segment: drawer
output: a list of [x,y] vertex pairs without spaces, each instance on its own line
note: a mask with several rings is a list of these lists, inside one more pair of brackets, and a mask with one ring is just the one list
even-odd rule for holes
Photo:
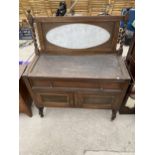
[[115,92],[108,93],[110,92],[106,93],[104,92],[96,93],[92,93],[88,92],[86,93],[77,93],[75,94],[75,98],[76,106],[78,107],[89,108],[110,109],[114,106],[117,105],[118,102],[120,98],[121,93],[113,93]]
[[29,79],[30,83],[31,86],[34,87],[52,87],[52,85],[51,80],[47,79],[39,79],[35,78],[37,79]]
[[90,88],[95,89],[122,89],[126,88],[127,84],[126,82],[122,82],[112,81],[108,80],[110,81],[90,80],[85,80],[87,79],[81,80],[68,80],[70,79],[65,80],[61,80],[45,79],[30,79],[30,83],[32,87],[40,87],[44,88],[42,87],[49,88],[81,88],[92,89]]
[[59,88],[57,87],[61,88],[59,87],[64,88],[68,88],[66,87],[71,88],[99,88],[99,83],[95,81],[89,82],[84,80],[78,81],[79,80],[75,81],[64,80],[60,81],[52,81],[53,88],[54,87]]
[[77,80],[73,81],[75,80],[61,80],[45,79],[30,79],[30,83],[32,87],[43,87],[58,88],[67,88],[65,87],[72,88],[99,88],[99,83],[95,82],[97,81],[89,82],[88,82],[84,80],[81,81]]
[[73,105],[73,94],[71,93],[50,92],[37,92],[36,94],[35,92],[38,102],[38,104],[43,106],[50,107],[72,107]]

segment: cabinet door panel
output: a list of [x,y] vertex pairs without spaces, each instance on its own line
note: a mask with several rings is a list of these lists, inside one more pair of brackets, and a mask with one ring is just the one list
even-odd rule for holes
[[76,106],[86,108],[101,108],[110,109],[116,105],[120,95],[120,93],[91,93],[87,92],[89,93],[77,93],[75,96]]
[[44,92],[46,93],[36,93],[37,95],[38,102],[42,104],[42,106],[53,107],[72,107],[73,105],[73,94],[71,93],[62,93],[58,92],[54,93],[53,92],[51,93],[47,92],[49,93]]

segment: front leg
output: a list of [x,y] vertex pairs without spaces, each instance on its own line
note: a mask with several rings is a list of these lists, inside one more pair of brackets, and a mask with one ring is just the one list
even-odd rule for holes
[[39,107],[38,110],[39,108],[39,113],[40,117],[44,117],[43,111],[44,107]]
[[112,112],[111,121],[112,121],[116,118],[117,110],[113,109],[112,108]]

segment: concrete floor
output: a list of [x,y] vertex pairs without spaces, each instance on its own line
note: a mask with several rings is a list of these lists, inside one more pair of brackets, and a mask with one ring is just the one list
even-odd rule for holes
[[[33,43],[30,42],[33,42],[31,41],[20,40],[19,42],[20,46],[19,51],[19,61],[21,61],[26,62],[27,60],[30,61],[32,60],[35,54],[34,53],[34,47]],[[30,44],[28,43],[32,43]],[[30,45],[27,45],[28,44]]]
[[135,119],[134,115],[119,115],[118,113],[116,120],[112,122],[110,120],[111,110],[84,109],[52,108],[45,109],[45,114],[44,119],[39,117],[37,109],[33,106],[33,116],[34,117],[30,118],[24,114],[20,114],[19,121],[20,131],[19,135],[20,151],[20,155],[134,155],[135,145]]
[[[111,122],[110,120],[111,112],[110,110],[81,109],[65,109],[53,108],[45,109],[45,115],[44,119],[39,117],[37,109],[33,106],[33,116],[34,117],[30,118],[24,114],[20,114],[19,121],[20,132],[19,133],[20,155],[134,155],[135,145],[135,119],[134,115],[118,115],[115,121]],[[19,59],[25,61],[33,54],[34,48],[33,44],[26,47],[20,47]],[[126,56],[129,47],[124,47],[123,56]],[[32,60],[33,55],[30,59]]]
[[132,152],[117,152],[113,151],[109,152],[110,151],[106,152],[108,151],[89,151],[84,154],[86,155],[134,155],[134,153]]

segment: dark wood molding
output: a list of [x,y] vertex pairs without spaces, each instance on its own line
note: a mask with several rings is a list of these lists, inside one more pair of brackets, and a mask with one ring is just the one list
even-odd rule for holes
[[110,21],[113,22],[122,20],[126,20],[126,16],[79,16],[81,17],[77,16],[72,17],[68,16],[59,16],[57,17],[34,17],[35,22],[42,22],[40,23],[44,22],[51,23],[51,22],[66,23],[66,22],[73,23],[76,21],[77,23],[82,21],[94,23],[92,22],[106,22]]
[[[125,19],[125,16],[99,16],[95,17],[91,16],[83,17],[38,17],[34,18],[34,20],[36,24],[39,37],[40,47],[40,53],[56,54],[57,55],[61,54],[61,55],[65,54],[72,55],[94,54],[113,53],[118,53],[118,51],[116,51],[116,47],[119,29],[119,27],[120,21]],[[93,25],[98,26],[107,30],[110,34],[110,38],[107,42],[95,47],[84,49],[68,49],[60,47],[50,43],[46,40],[46,33],[50,30],[56,27],[68,24],[72,24],[73,23],[78,23],[89,24]]]

